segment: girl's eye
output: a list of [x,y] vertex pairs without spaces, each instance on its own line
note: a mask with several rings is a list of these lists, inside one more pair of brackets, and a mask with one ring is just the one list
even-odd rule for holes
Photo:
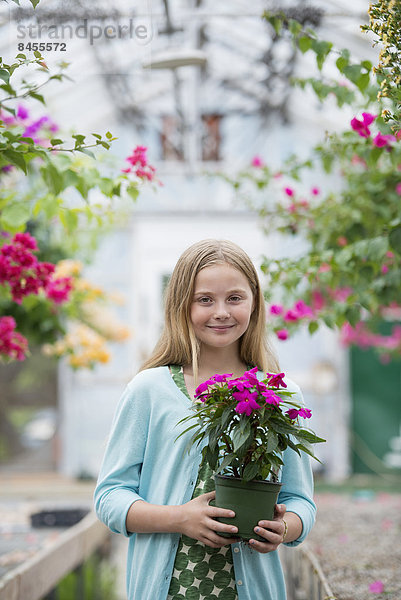
[[237,302],[241,300],[241,297],[237,296],[231,296],[229,299],[230,301]]
[[198,302],[206,304],[207,303],[211,302],[211,299],[208,297],[202,297],[198,299]]

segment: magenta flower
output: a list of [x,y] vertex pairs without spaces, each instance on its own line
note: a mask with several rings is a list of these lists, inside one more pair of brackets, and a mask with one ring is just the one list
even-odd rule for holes
[[[281,399],[274,391],[271,390],[261,391],[261,395],[265,398],[266,404],[277,406],[279,406]],[[284,384],[285,386],[286,388],[286,384]]]
[[294,190],[292,188],[286,187],[285,189],[284,187],[284,191],[288,196],[292,197],[294,194]]
[[298,409],[292,408],[294,409],[290,409],[286,412],[291,420],[296,420],[299,416],[303,418],[311,418],[312,414],[311,410],[306,408],[302,408]]
[[313,317],[313,312],[311,308],[302,300],[298,300],[295,304],[294,308],[300,318],[305,317]]
[[401,182],[397,183],[395,190],[398,195],[401,195]]
[[297,321],[299,318],[299,314],[295,311],[290,309],[290,310],[287,311],[284,316],[284,321],[289,322],[293,321]]
[[393,135],[385,135],[380,132],[379,131],[373,140],[373,144],[377,147],[381,148],[382,147],[391,147],[391,143],[389,142],[393,142],[397,140],[396,139]]
[[318,195],[320,192],[319,188],[315,187],[314,186],[311,190],[312,195]]
[[384,590],[384,585],[382,581],[380,580],[376,580],[378,581],[375,581],[369,585],[369,590],[371,593],[378,594],[382,593]]
[[263,167],[265,163],[264,162],[260,156],[256,155],[257,156],[254,156],[251,162],[251,165],[255,167]]
[[50,281],[46,288],[46,296],[50,299],[57,304],[60,304],[68,301],[70,293],[73,287],[73,285],[71,277],[64,277]]
[[232,377],[233,373],[227,373],[223,374],[216,374],[210,379],[218,383],[225,382],[231,377]]
[[243,392],[234,392],[233,396],[238,402],[235,410],[239,415],[244,413],[248,416],[250,416],[252,412],[261,408],[259,404],[256,401],[258,394],[257,392],[250,392],[247,390]]
[[281,329],[277,331],[276,330],[276,334],[278,338],[279,339],[283,341],[287,340],[288,338],[288,330],[286,329]]
[[286,388],[287,384],[284,382],[284,378],[285,374],[283,372],[276,374],[266,373],[269,378],[269,384],[270,386],[278,388],[278,387],[282,387]]
[[283,310],[284,310],[282,305],[274,304],[270,307],[270,313],[274,315],[278,315],[282,314]]
[[13,317],[9,316],[0,317],[0,355],[4,355],[12,359],[21,361],[25,359],[25,355],[28,349],[28,343],[26,338],[19,333],[15,331],[16,323]]
[[24,120],[29,117],[29,113],[28,111],[23,105],[19,104],[17,110],[17,117],[23,120]]
[[205,380],[207,381],[203,382],[196,388],[195,393],[195,397],[198,397],[206,391],[207,391],[208,387],[208,386],[212,384],[211,380]]
[[362,113],[362,121],[354,117],[350,123],[353,130],[357,132],[360,136],[365,138],[370,137],[371,133],[369,127],[370,124],[375,120],[377,116],[370,113]]

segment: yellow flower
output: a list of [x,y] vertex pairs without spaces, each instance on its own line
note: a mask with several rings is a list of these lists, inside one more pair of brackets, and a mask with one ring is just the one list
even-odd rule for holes
[[69,259],[65,259],[58,262],[56,266],[55,273],[55,278],[64,277],[77,277],[81,273],[83,266],[81,262],[76,260]]

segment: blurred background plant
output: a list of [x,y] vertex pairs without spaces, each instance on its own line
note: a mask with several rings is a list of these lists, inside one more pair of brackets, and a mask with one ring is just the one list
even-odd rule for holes
[[[6,456],[22,447],[18,433],[32,417],[35,402],[35,409],[54,404],[57,383],[54,371],[54,358],[66,357],[67,363],[74,369],[91,368],[109,361],[111,356],[110,342],[121,343],[129,337],[129,331],[120,321],[115,310],[123,299],[98,287],[84,277],[84,264],[90,262],[99,238],[125,218],[132,203],[136,201],[142,185],[154,185],[157,181],[154,167],[148,163],[145,146],[137,146],[127,158],[128,168],[115,157],[106,154],[115,139],[111,133],[86,135],[74,133],[61,137],[60,128],[48,114],[38,113],[34,105],[46,106],[42,88],[53,81],[63,81],[66,77],[66,63],[60,63],[57,73],[51,73],[40,53],[35,51],[33,59],[20,53],[11,64],[0,62],[0,175],[2,184],[0,188],[0,364],[4,392],[0,398],[0,455]],[[25,360],[29,356],[26,366],[10,368],[12,362]],[[19,408],[12,401],[26,394]],[[41,390],[45,376],[49,390]],[[38,389],[43,400],[37,405]],[[46,367],[43,356],[50,362]]]
[[[315,53],[317,76],[298,80],[293,83],[303,89],[310,88],[321,102],[330,102],[353,111],[354,118],[346,117],[343,132],[326,132],[324,140],[314,148],[311,156],[306,161],[292,155],[280,169],[272,169],[261,156],[256,156],[249,167],[233,176],[223,175],[249,207],[257,211],[267,233],[276,231],[295,240],[290,255],[278,258],[265,258],[262,268],[266,276],[266,297],[270,304],[270,325],[279,339],[285,340],[297,329],[306,325],[312,335],[322,324],[338,329],[345,344],[376,348],[384,362],[401,356],[401,303],[401,133],[400,110],[401,95],[400,76],[401,36],[399,27],[395,27],[401,9],[396,2],[381,1],[370,6],[370,24],[362,29],[373,32],[383,46],[378,67],[374,69],[370,61],[353,62],[348,49],[337,49],[329,42],[319,39],[314,32],[280,12],[266,12],[264,16],[281,36],[290,36],[300,53]],[[338,78],[332,78],[333,66]],[[322,181],[324,190],[315,183]]]

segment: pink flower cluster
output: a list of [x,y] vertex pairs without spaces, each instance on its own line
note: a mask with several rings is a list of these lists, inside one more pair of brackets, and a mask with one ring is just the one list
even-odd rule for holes
[[14,360],[24,360],[28,345],[26,338],[19,333],[15,331],[16,323],[13,317],[9,316],[0,317],[0,356],[4,355]]
[[67,301],[72,287],[72,279],[68,277],[56,279],[52,278],[55,268],[54,264],[46,262],[39,262],[34,254],[38,249],[35,238],[28,233],[16,233],[10,243],[4,244],[0,249],[0,284],[9,285],[13,301],[20,304],[25,296],[32,294],[38,294],[40,290],[44,291],[47,297],[57,304]]
[[[358,133],[361,137],[368,138],[371,136],[371,131],[369,126],[373,123],[377,116],[370,113],[365,113],[365,111],[362,115],[362,120],[358,119],[355,116],[350,122],[352,129]],[[380,148],[385,147],[391,147],[391,142],[395,142],[396,140],[395,136],[378,132],[372,141],[375,146]]]
[[401,350],[401,325],[395,325],[392,330],[391,335],[387,336],[374,333],[368,330],[365,323],[361,321],[353,327],[348,323],[344,324],[341,330],[341,340],[344,345],[350,345],[354,344],[363,348],[376,347],[383,350],[391,351],[399,349]]
[[149,164],[146,156],[147,148],[143,146],[136,146],[133,151],[131,155],[125,159],[130,163],[131,166],[125,169],[122,169],[122,172],[127,173],[134,173],[138,177],[143,180],[154,181],[156,168]]
[[[249,416],[254,412],[260,409],[263,403],[270,408],[279,407],[281,400],[280,396],[274,391],[280,388],[288,387],[284,380],[285,374],[281,373],[276,374],[266,373],[266,383],[259,380],[256,374],[258,369],[256,367],[247,371],[240,378],[230,379],[232,373],[219,375],[215,375],[198,386],[195,393],[195,397],[201,399],[202,403],[213,398],[216,391],[221,393],[222,385],[226,385],[226,388],[237,403],[235,409],[238,414],[245,414]],[[295,420],[299,416],[306,418],[311,418],[311,410],[304,408],[299,409],[289,409],[286,413],[291,420]]]
[[[314,318],[314,312],[311,307],[306,304],[302,299],[295,302],[293,307],[289,309],[285,309],[281,304],[273,304],[270,308],[270,313],[275,316],[281,316],[284,321],[288,323],[295,322],[304,319]],[[288,339],[289,333],[286,328],[276,330],[277,338],[283,341]]]

